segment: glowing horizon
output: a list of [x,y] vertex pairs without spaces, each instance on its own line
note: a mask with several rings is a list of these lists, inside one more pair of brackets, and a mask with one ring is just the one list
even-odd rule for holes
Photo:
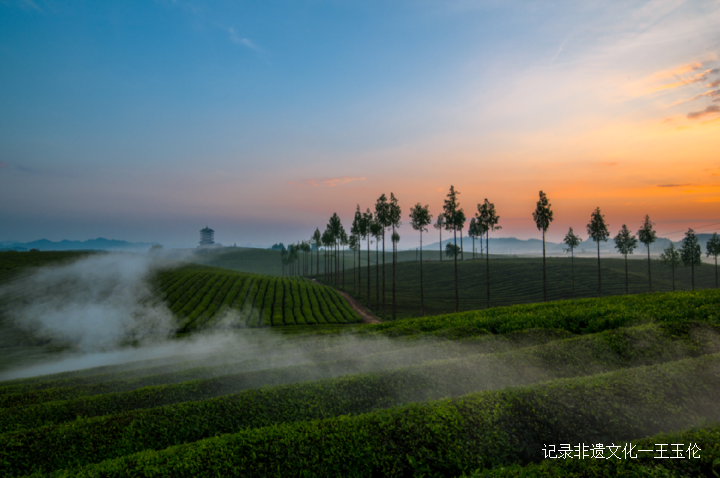
[[469,217],[486,197],[496,204],[503,228],[495,237],[540,237],[531,217],[539,189],[546,192],[556,214],[547,238],[558,242],[570,226],[583,234],[593,208],[600,206],[614,235],[623,223],[635,231],[648,213],[661,234],[720,222],[720,3],[668,1],[616,2],[592,6],[566,2],[538,8],[530,2],[509,8],[488,1],[408,2],[273,2],[261,6],[165,1],[66,6],[50,1],[11,0],[0,5],[0,60],[9,67],[0,72],[0,216],[3,240],[111,238],[182,245],[195,244],[197,231],[207,223],[216,230],[218,242],[268,244],[306,239],[336,211],[348,228],[356,206],[372,208],[379,194],[395,192],[403,209],[402,248],[414,247],[418,235],[406,224],[410,206],[421,201],[436,215],[451,184],[460,192],[460,203]]

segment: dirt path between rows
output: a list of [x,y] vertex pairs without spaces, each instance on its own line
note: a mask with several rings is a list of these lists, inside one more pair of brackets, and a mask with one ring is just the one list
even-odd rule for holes
[[353,308],[362,318],[364,323],[377,324],[382,322],[371,312],[367,309],[356,299],[346,292],[342,291],[336,289],[348,302]]
[[[349,294],[343,291],[336,289],[336,291],[344,297],[356,312],[360,315],[363,320],[363,323],[376,324],[382,323],[377,316],[367,309],[356,299]],[[318,283],[315,279],[311,279],[317,283]]]

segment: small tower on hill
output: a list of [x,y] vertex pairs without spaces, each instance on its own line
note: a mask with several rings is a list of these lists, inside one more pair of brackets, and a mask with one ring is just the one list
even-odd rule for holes
[[200,247],[206,247],[214,245],[214,230],[213,230],[206,226],[204,229],[200,230],[200,241],[199,243]]

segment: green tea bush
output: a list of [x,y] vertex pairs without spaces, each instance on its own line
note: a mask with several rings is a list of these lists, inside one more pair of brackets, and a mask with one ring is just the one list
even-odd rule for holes
[[310,472],[316,476],[410,476],[420,474],[436,476],[454,476],[480,469],[489,469],[516,464],[524,465],[542,459],[542,447],[549,443],[609,443],[696,425],[703,421],[720,419],[716,398],[720,390],[720,354],[652,366],[633,368],[590,377],[560,380],[546,384],[474,394],[423,404],[415,404],[357,415],[346,415],[320,420],[279,424],[206,439],[157,451],[145,451],[81,468],[58,471],[55,476],[102,477],[122,476],[167,477],[240,476],[270,476],[279,472],[285,476],[301,476]]

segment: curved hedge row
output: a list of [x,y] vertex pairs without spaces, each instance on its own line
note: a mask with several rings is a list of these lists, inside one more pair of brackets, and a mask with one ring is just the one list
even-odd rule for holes
[[452,314],[367,325],[359,333],[377,333],[391,337],[431,335],[440,335],[452,329],[466,329],[497,334],[532,328],[558,328],[575,333],[591,333],[649,322],[671,322],[693,320],[707,322],[720,323],[720,290],[703,290],[692,292],[657,293],[608,297],[592,299],[581,299],[526,305],[519,305]]
[[122,476],[169,477],[239,476],[256,477],[272,476],[280,469],[285,476],[301,476],[311,470],[315,476],[410,476],[414,475],[453,476],[474,470],[528,463],[542,459],[542,448],[550,436],[559,443],[610,443],[720,419],[720,409],[715,406],[720,387],[720,353],[704,357],[624,370],[582,378],[564,379],[541,385],[472,394],[460,398],[394,408],[357,415],[347,415],[314,421],[288,422],[214,437],[157,451],[145,451],[77,469],[57,470],[53,476],[104,477]]
[[155,282],[155,300],[164,300],[170,309],[177,316],[179,332],[189,332],[197,329],[218,326],[247,327],[262,327],[298,325],[359,323],[362,319],[334,289],[303,279],[274,277],[219,270],[198,266],[189,266],[161,273]]

